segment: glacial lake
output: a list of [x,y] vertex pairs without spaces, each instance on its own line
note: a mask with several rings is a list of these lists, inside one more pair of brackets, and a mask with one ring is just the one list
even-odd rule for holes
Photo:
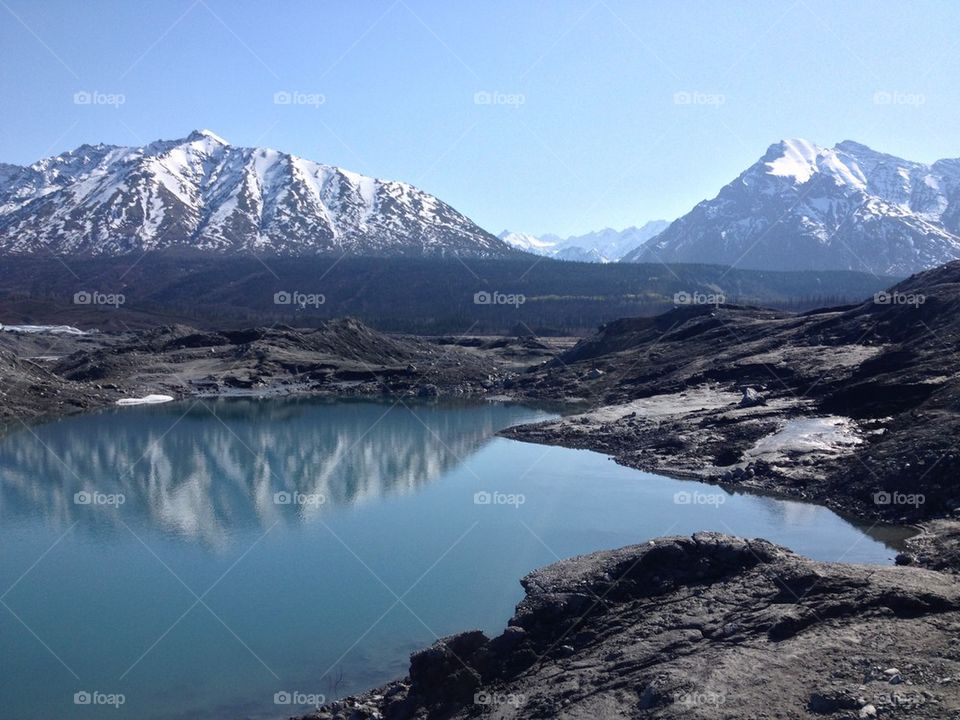
[[344,402],[234,399],[127,408],[70,418],[9,433],[0,440],[0,702],[3,716],[20,720],[51,717],[164,719],[284,718],[311,709],[293,704],[362,690],[405,674],[409,653],[445,635],[473,628],[499,634],[523,594],[518,579],[531,570],[568,556],[640,542],[656,536],[713,530],[769,539],[820,560],[889,564],[896,552],[887,542],[898,534],[860,528],[821,507],[659,477],[619,466],[600,453],[521,443],[493,436],[505,426],[552,417],[546,410],[505,404]]

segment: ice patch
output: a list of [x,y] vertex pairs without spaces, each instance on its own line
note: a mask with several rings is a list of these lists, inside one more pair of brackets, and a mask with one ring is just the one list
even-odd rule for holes
[[64,325],[6,325],[0,324],[0,331],[6,332],[40,334],[54,334],[85,335],[89,333],[72,326]]
[[168,395],[156,394],[152,394],[139,398],[124,398],[116,401],[116,405],[123,406],[143,405],[152,404],[158,404],[173,401],[173,397]]
[[602,424],[615,422],[627,414],[634,413],[648,419],[654,419],[687,415],[691,413],[729,408],[736,405],[741,397],[740,393],[724,390],[714,387],[704,385],[691,388],[679,393],[663,394],[635,400],[627,403],[600,407],[581,414],[568,416],[557,422],[582,428],[590,424]]
[[838,416],[790,419],[777,431],[760,439],[746,454],[748,459],[764,458],[769,461],[793,453],[816,453],[834,456],[843,454],[862,442],[853,422],[849,418]]

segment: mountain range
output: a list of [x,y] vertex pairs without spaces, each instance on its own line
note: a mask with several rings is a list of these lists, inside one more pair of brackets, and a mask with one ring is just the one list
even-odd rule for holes
[[640,247],[667,227],[670,222],[663,220],[653,220],[639,227],[632,226],[620,231],[609,228],[577,236],[562,237],[551,234],[537,236],[505,230],[497,236],[515,248],[538,255],[563,260],[585,262],[614,262],[620,260],[623,256]]
[[960,258],[960,159],[944,159],[929,165],[885,154],[849,140],[827,148],[802,139],[779,141],[712,199],[703,201],[673,223],[657,220],[619,231],[610,228],[578,236],[534,235],[505,231],[496,237],[441,200],[409,184],[377,179],[271,149],[234,146],[206,129],[176,140],[159,140],[142,146],[86,145],[25,167],[0,163],[0,253],[110,256],[154,250],[187,249],[224,254],[250,253],[289,256],[319,255],[507,257],[522,251],[556,259],[593,262],[706,263],[761,270],[853,270],[888,276],[903,276]]
[[187,248],[224,253],[249,252],[280,255],[337,254],[496,257],[515,254],[510,247],[441,200],[406,183],[376,179],[267,148],[235,147],[210,131],[200,129],[181,139],[156,141],[140,147],[86,145],[25,167],[0,163],[0,252],[108,255],[175,248]]
[[844,141],[829,149],[804,140],[785,140],[770,146],[765,155],[722,189],[715,198],[701,202],[649,242],[625,256],[624,261],[681,263],[690,262],[713,263],[760,270],[848,269],[887,275],[906,275],[960,258],[960,159],[944,159],[928,165],[881,153],[853,141]]

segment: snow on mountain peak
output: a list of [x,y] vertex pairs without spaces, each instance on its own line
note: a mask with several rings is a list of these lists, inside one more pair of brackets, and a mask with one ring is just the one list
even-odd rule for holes
[[960,161],[941,160],[930,166],[881,153],[854,141],[844,141],[829,149],[801,139],[783,140],[769,147],[765,155],[710,200],[704,200],[641,249],[623,258],[628,261],[704,262],[767,270],[826,269],[849,269],[890,275],[907,274],[960,258]]
[[825,148],[803,139],[788,139],[772,145],[762,159],[767,175],[784,179],[799,185],[806,183],[820,173],[832,178],[837,184],[863,188],[866,184],[866,179],[857,158],[864,155],[878,155],[865,146],[850,142],[844,147],[840,144],[833,148]]
[[553,235],[535,235],[504,230],[498,237],[517,249],[536,254],[563,260],[586,262],[616,262],[628,253],[636,249],[666,228],[670,223],[662,220],[653,220],[638,228],[634,226],[618,231],[608,227],[601,230],[578,236],[563,238]]
[[547,254],[542,251],[547,251],[555,248],[556,243],[548,241],[528,233],[512,232],[505,229],[498,235],[499,239],[518,249],[539,254]]
[[775,155],[774,159],[767,161],[768,174],[781,177],[791,177],[801,183],[807,182],[817,170],[817,159],[822,150],[814,144],[804,139],[788,139],[774,145],[768,150],[768,156]]
[[234,146],[209,130],[196,130],[180,140],[158,140],[142,147],[88,146],[34,163],[28,168],[0,167],[0,252],[108,255],[180,247],[227,253],[252,251],[288,255],[335,253],[362,255],[425,255],[502,256],[512,254],[511,247],[485,231],[449,205],[409,184],[380,180],[271,149]]
[[884,155],[863,144],[849,139],[848,140],[844,140],[836,144],[835,149],[854,155],[863,155],[867,154],[874,155]]
[[193,130],[186,139],[189,142],[199,140],[204,138],[212,140],[217,143],[223,145],[229,145],[229,142],[215,133],[207,129]]

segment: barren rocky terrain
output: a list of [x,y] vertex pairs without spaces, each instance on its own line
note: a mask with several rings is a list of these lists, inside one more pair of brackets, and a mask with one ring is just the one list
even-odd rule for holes
[[425,338],[382,334],[354,320],[333,320],[311,330],[280,326],[209,332],[182,325],[169,325],[147,330],[92,334],[0,332],[0,421],[17,423],[94,409],[125,399],[163,393],[179,399],[197,396],[232,395],[281,395],[288,394],[436,396],[490,396],[503,392],[528,366],[548,359],[574,342],[569,339],[446,337]]

